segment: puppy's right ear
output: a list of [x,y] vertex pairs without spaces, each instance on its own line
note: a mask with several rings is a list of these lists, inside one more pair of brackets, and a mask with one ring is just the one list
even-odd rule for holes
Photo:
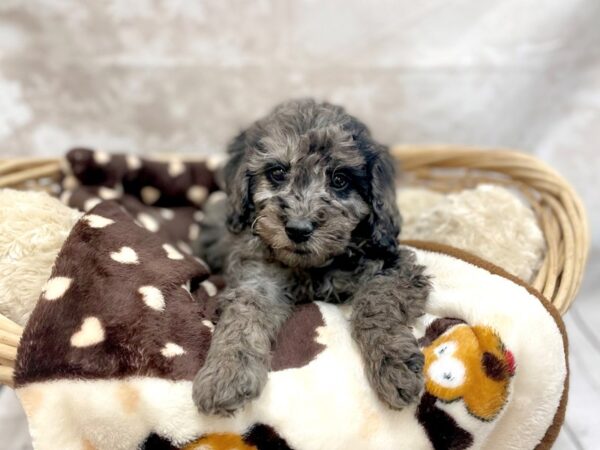
[[247,166],[247,156],[248,148],[246,140],[246,132],[241,132],[231,143],[228,149],[229,159],[223,170],[226,192],[228,196],[228,203],[227,226],[232,233],[237,234],[241,232],[250,225],[254,215],[254,207],[251,197],[251,188],[252,178]]

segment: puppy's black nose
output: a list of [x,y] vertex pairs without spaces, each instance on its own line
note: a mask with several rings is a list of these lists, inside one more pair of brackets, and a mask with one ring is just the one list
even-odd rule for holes
[[304,219],[291,219],[287,221],[285,228],[286,233],[291,240],[296,243],[301,243],[307,241],[313,233],[314,228],[310,220]]

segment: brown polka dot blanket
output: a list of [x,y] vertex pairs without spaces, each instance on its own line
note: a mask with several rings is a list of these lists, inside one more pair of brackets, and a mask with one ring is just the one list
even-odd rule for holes
[[214,297],[223,285],[202,260],[193,256],[190,244],[196,237],[202,216],[199,207],[217,187],[209,163],[154,162],[79,149],[70,153],[63,200],[86,211],[65,242],[26,329],[19,348],[15,378],[16,388],[27,414],[35,447],[42,450],[185,449],[189,450],[352,449],[392,450],[397,449],[548,449],[552,445],[564,418],[568,375],[564,326],[554,308],[531,288],[492,265],[454,249],[426,243],[404,243],[412,247],[432,279],[433,289],[426,313],[413,327],[425,356],[425,387],[419,402],[401,411],[393,411],[378,401],[363,372],[360,355],[350,336],[348,307],[317,303],[299,306],[276,339],[268,382],[261,396],[231,418],[200,416],[191,400],[192,381],[197,370],[202,366],[215,324]]

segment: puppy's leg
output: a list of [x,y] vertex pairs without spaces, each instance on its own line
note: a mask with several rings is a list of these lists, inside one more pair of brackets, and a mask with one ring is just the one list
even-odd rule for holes
[[270,361],[271,344],[281,326],[289,316],[291,305],[280,292],[279,288],[268,280],[262,280],[262,287],[257,281],[240,284],[237,288],[226,291],[222,297],[223,312],[215,328],[210,348],[204,365],[197,374],[193,384],[193,399],[199,411],[206,414],[229,415],[260,394],[266,382]]
[[410,328],[411,323],[424,312],[424,307],[430,288],[428,279],[423,273],[424,268],[415,264],[413,253],[402,248],[398,265],[371,279],[353,296],[352,333],[362,353],[367,377],[380,399],[394,409],[401,409],[416,400],[422,387],[423,381],[422,371],[424,359]]

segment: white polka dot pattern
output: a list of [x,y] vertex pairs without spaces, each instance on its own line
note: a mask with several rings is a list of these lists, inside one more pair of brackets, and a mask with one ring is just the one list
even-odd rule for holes
[[210,272],[210,269],[207,263],[202,259],[198,257],[194,257],[194,260],[200,265],[208,271]]
[[184,284],[182,285],[181,286],[181,287],[189,296],[193,298],[191,293],[189,287]]
[[126,163],[127,167],[130,171],[134,171],[140,169],[142,165],[141,160],[140,158],[134,155],[128,155],[126,158]]
[[225,157],[223,156],[213,156],[209,158],[208,158],[206,162],[207,168],[210,170],[214,171],[218,169],[223,165],[225,161]]
[[[153,376],[177,379],[189,379],[196,366],[189,358],[197,359],[205,354],[211,333],[201,321],[210,317],[212,305],[201,305],[189,290],[186,280],[205,280],[209,273],[174,244],[180,240],[186,243],[193,214],[196,210],[187,203],[174,210],[174,220],[170,223],[161,217],[160,208],[146,208],[129,195],[121,202],[108,201],[100,203],[91,213],[75,215],[81,219],[66,239],[61,252],[56,260],[52,275],[40,293],[38,306],[44,314],[32,314],[30,331],[21,342],[33,357],[24,360],[24,381],[38,375],[41,360],[48,362],[48,380],[64,377],[75,379],[108,379],[125,375]],[[161,227],[155,235],[143,227],[135,226],[133,222],[139,213],[148,213]],[[91,192],[97,192],[99,187],[77,192],[74,200],[81,205]],[[113,158],[112,168],[124,163],[124,158]],[[198,294],[207,299],[204,289]]]
[[43,297],[46,300],[52,301],[56,300],[60,298],[64,295],[71,285],[74,279],[68,277],[58,276],[49,279],[46,283],[42,289]]
[[155,310],[160,311],[164,311],[165,307],[165,300],[161,290],[153,286],[147,286],[143,286],[138,289],[138,292],[142,295],[142,299],[147,306]]
[[215,327],[213,323],[211,321],[204,319],[206,320],[202,320],[202,324],[206,326],[211,332],[213,332]]
[[85,211],[89,211],[101,203],[101,199],[96,197],[93,197],[85,201],[84,205],[84,209]]
[[124,246],[117,252],[111,252],[110,257],[115,261],[124,264],[139,264],[139,259],[137,253],[130,247]]
[[100,320],[96,317],[86,317],[84,320],[79,330],[72,335],[70,341],[72,346],[81,348],[95,345],[105,340],[105,331]]
[[206,199],[208,195],[208,190],[205,186],[194,185],[189,188],[187,192],[187,198],[193,203],[197,205],[201,205]]
[[92,228],[104,228],[115,223],[114,220],[103,217],[99,215],[93,214],[89,214],[85,216],[84,215],[83,220]]
[[151,205],[157,202],[161,195],[159,190],[152,186],[146,186],[141,189],[140,195],[143,201],[146,205]]
[[165,346],[161,349],[161,353],[164,357],[169,358],[173,358],[173,357],[182,355],[186,353],[184,349],[181,346],[171,342],[169,342],[165,344]]
[[161,208],[160,211],[160,215],[166,220],[172,220],[175,216],[175,212],[174,214],[173,210],[165,208]]
[[182,161],[178,160],[172,160],[168,165],[168,166],[167,170],[169,175],[174,178],[177,177],[185,172],[185,166]]
[[77,187],[78,187],[80,183],[76,177],[72,175],[67,175],[62,181],[62,185],[63,189],[68,190],[73,190]]
[[159,230],[160,226],[157,220],[150,215],[146,213],[142,213],[138,214],[137,219],[142,225],[145,228],[151,232],[155,233]]
[[189,230],[188,236],[190,241],[196,241],[198,238],[200,233],[200,229],[199,225],[194,223],[195,224],[190,225]]
[[209,297],[211,297],[217,294],[217,290],[216,286],[210,281],[206,280],[201,283],[201,285],[205,290],[207,293]]
[[107,165],[111,160],[111,154],[105,151],[97,151],[95,152],[94,153],[94,160],[97,164],[102,166]]
[[184,259],[184,255],[181,253],[171,245],[169,244],[164,244],[162,247],[165,251],[168,258],[174,260],[180,260]]
[[222,191],[215,191],[215,192],[211,194],[208,198],[207,202],[208,204],[212,204],[220,202],[225,200],[227,197],[226,193]]
[[194,252],[193,251],[189,244],[186,243],[182,241],[178,241],[177,244],[178,247],[184,252],[190,255]]
[[120,197],[120,195],[117,190],[105,187],[100,187],[98,191],[98,194],[102,199],[107,200],[112,200]]

